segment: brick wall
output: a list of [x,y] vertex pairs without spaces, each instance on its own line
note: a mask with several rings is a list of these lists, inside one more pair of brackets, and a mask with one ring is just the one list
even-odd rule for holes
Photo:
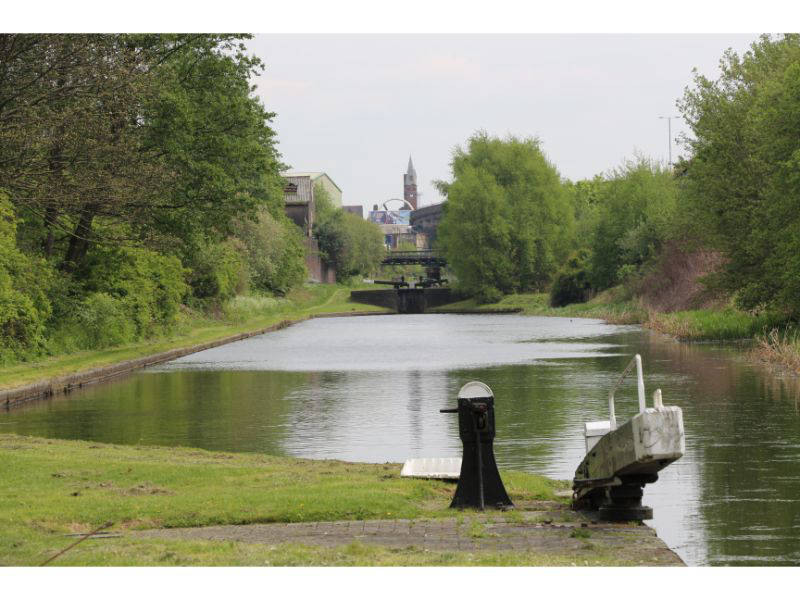
[[335,269],[322,260],[319,254],[319,248],[317,240],[313,238],[308,237],[303,239],[306,247],[306,264],[309,274],[310,281],[321,283],[336,283],[336,273]]

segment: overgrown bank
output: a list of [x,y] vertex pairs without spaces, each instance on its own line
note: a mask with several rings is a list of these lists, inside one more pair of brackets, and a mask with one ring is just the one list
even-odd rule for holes
[[[262,455],[204,451],[200,449],[110,445],[79,441],[48,440],[14,435],[0,435],[0,479],[5,483],[0,490],[0,565],[39,566],[78,539],[66,535],[92,531],[104,525],[113,537],[86,540],[55,559],[50,565],[581,565],[661,564],[653,555],[642,556],[638,545],[622,544],[631,531],[610,532],[615,539],[610,543],[574,522],[581,517],[565,509],[567,484],[527,473],[503,472],[506,488],[519,508],[547,505],[572,523],[550,528],[553,542],[547,550],[483,551],[426,551],[413,547],[396,549],[352,543],[333,547],[313,543],[271,545],[243,542],[140,538],[127,533],[141,529],[260,523],[292,523],[372,519],[376,520],[462,518],[475,539],[490,535],[469,510],[455,513],[447,508],[455,487],[451,482],[399,478],[400,465],[347,463],[334,460],[315,461]],[[503,518],[520,526],[548,526],[548,519],[537,523],[531,513],[510,511]],[[666,550],[643,525],[633,535],[646,536]]]
[[500,310],[517,309],[523,314],[531,316],[543,316],[593,318],[602,319],[615,324],[638,324],[683,341],[727,341],[748,342],[747,349],[751,358],[786,368],[800,373],[800,339],[793,325],[779,315],[767,313],[756,314],[741,310],[731,305],[725,307],[663,312],[645,306],[641,299],[625,299],[625,294],[618,289],[612,289],[600,294],[588,302],[571,304],[561,307],[551,307],[549,294],[543,293],[523,293],[509,295],[494,303],[482,304],[472,298],[441,307],[430,312],[455,312],[463,310],[478,312],[494,312]]
[[[284,198],[287,182],[271,123],[274,117],[255,92],[252,80],[266,68],[261,59],[247,52],[248,35],[208,34],[20,34],[0,34],[0,368],[72,353],[80,356],[122,347],[141,346],[179,334],[232,309],[234,313],[267,307],[264,299],[240,301],[239,295],[282,297],[308,279],[306,264],[309,233],[287,218]],[[319,204],[321,257],[336,267],[340,283],[377,266],[383,254],[382,234],[376,225],[346,215],[319,195]]]
[[238,296],[223,304],[216,316],[205,312],[194,311],[184,306],[177,326],[168,334],[134,343],[103,349],[59,354],[37,361],[23,362],[0,368],[0,390],[19,387],[38,381],[72,374],[128,361],[176,349],[210,342],[241,333],[254,331],[272,326],[283,321],[300,319],[319,314],[367,312],[379,314],[387,311],[376,307],[349,302],[350,287],[343,285],[325,285],[319,284],[301,287],[292,291],[284,298],[274,298],[262,296]]
[[479,312],[494,312],[500,310],[517,310],[522,314],[530,316],[545,316],[595,318],[603,319],[615,324],[633,324],[642,323],[646,316],[646,312],[637,303],[616,300],[606,295],[601,295],[591,301],[580,304],[573,304],[563,307],[550,307],[548,293],[512,293],[493,303],[481,303],[475,298],[470,298],[435,309],[429,312],[455,312],[463,310]]

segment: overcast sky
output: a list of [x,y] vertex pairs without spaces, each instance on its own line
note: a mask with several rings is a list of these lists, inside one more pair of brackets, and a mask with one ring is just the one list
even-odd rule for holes
[[[541,140],[544,152],[563,177],[575,180],[606,172],[638,153],[666,162],[668,151],[667,122],[657,117],[678,114],[675,103],[692,80],[692,68],[715,77],[722,54],[729,47],[742,54],[758,34],[608,35],[604,34],[470,35],[330,35],[273,34],[256,36],[248,45],[268,66],[256,83],[265,106],[277,114],[274,122],[283,159],[295,171],[326,171],[342,190],[344,204],[362,204],[368,209],[391,198],[402,197],[402,175],[412,154],[418,177],[422,206],[442,201],[430,181],[450,178],[451,150],[480,128],[494,135],[536,136]],[[680,120],[672,120],[673,139],[685,128]],[[681,149],[672,143],[673,161]]]

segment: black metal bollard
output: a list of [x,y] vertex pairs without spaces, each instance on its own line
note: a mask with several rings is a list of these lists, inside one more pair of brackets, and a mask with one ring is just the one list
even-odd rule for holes
[[486,506],[498,508],[513,508],[500,477],[493,451],[493,442],[495,435],[494,397],[490,387],[480,382],[469,382],[462,387],[458,395],[458,407],[454,409],[441,409],[441,413],[459,413],[459,435],[463,445],[463,451],[460,475],[456,491],[449,508],[475,507],[483,511]]

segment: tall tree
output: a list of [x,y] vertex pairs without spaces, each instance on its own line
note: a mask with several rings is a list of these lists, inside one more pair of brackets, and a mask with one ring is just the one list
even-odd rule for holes
[[462,286],[485,297],[522,290],[540,290],[547,284],[556,268],[566,257],[571,242],[574,216],[570,200],[554,166],[547,161],[537,139],[519,139],[512,136],[503,140],[478,132],[468,140],[466,149],[456,148],[452,161],[453,182],[447,183],[439,182],[438,187],[447,194],[448,204],[439,229],[439,241]]
[[645,158],[640,158],[608,173],[603,181],[596,186],[596,213],[594,217],[594,228],[585,240],[592,253],[589,259],[590,281],[595,290],[605,289],[621,282],[626,273],[633,274],[658,254],[664,241],[673,235],[673,224],[678,202],[678,186],[672,172]]
[[95,217],[129,214],[128,207],[147,204],[166,175],[157,160],[143,152],[137,136],[143,101],[151,91],[144,56],[121,36],[63,35],[6,35],[0,41],[0,89],[4,90],[0,103],[0,185],[8,190],[17,209],[40,224],[44,232],[43,246],[46,254],[53,254],[56,235],[65,235],[62,263],[69,271],[83,257],[92,238]]
[[71,272],[84,260],[90,244],[98,241],[170,239],[186,244],[200,235],[221,238],[229,232],[233,217],[244,214],[254,215],[258,206],[278,207],[280,195],[279,161],[269,121],[272,117],[252,95],[248,77],[263,67],[259,59],[245,55],[241,40],[247,36],[221,35],[0,35],[0,186],[8,190],[16,209],[39,236],[45,255],[60,254],[61,267]]
[[[283,216],[283,181],[279,174],[282,167],[276,147],[275,132],[268,126],[273,117],[253,94],[248,79],[265,68],[260,58],[245,55],[243,46],[230,36],[197,39],[183,46],[160,65],[157,73],[158,91],[153,102],[146,107],[144,144],[148,149],[158,152],[169,171],[176,174],[174,182],[163,198],[163,203],[147,222],[149,228],[187,240],[193,232],[202,231],[221,238],[230,233],[232,220],[243,215],[254,219],[260,206],[277,218]],[[164,42],[155,40],[156,47]]]
[[714,242],[729,258],[722,281],[732,291],[736,292],[739,303],[746,308],[769,306],[800,315],[800,159],[800,34],[788,34],[775,38],[763,35],[742,57],[729,50],[721,60],[721,76],[715,81],[696,73],[693,89],[688,89],[679,105],[693,135],[684,141],[690,153],[685,165],[694,210]]

